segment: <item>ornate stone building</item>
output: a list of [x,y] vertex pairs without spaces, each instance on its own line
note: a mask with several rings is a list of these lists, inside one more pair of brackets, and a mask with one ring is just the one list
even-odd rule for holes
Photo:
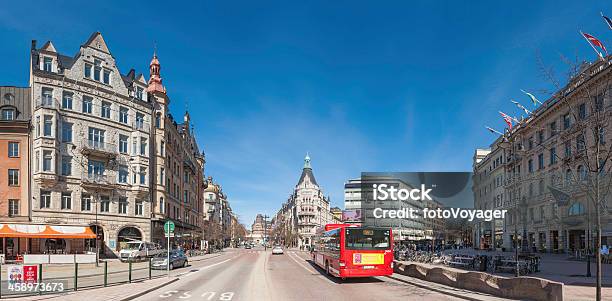
[[[150,218],[151,210],[150,176],[151,128],[151,117],[153,106],[146,95],[147,83],[142,74],[137,74],[132,69],[125,75],[121,75],[114,57],[101,34],[97,31],[83,44],[75,55],[67,56],[58,52],[50,40],[38,49],[35,41],[32,41],[30,74],[32,121],[32,221],[39,224],[92,226],[102,242],[101,253],[109,255],[118,250],[123,242],[134,239],[151,240]],[[71,240],[63,248],[67,253],[94,249],[93,241]],[[37,252],[49,247],[44,239],[32,241],[32,251]]]

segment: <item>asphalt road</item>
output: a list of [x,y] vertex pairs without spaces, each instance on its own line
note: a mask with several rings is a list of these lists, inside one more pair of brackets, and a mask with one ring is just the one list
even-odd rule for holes
[[135,300],[279,300],[348,300],[352,301],[389,300],[463,300],[385,277],[360,278],[341,281],[325,276],[322,271],[310,263],[309,254],[305,252],[286,250],[284,255],[272,255],[270,250],[256,249],[249,250],[238,249],[225,252],[222,256],[196,263],[185,269],[177,269],[180,280],[169,285],[142,296]]

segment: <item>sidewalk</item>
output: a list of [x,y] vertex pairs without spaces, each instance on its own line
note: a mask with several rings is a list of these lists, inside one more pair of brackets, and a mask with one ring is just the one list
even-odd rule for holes
[[175,277],[165,278],[165,277],[130,284],[129,290],[119,289],[115,286],[111,286],[102,288],[79,291],[72,291],[64,293],[45,295],[40,295],[25,297],[4,298],[8,300],[33,301],[37,300],[78,301],[84,300],[93,301],[125,301],[134,299],[151,291],[155,290],[179,280],[180,279]]

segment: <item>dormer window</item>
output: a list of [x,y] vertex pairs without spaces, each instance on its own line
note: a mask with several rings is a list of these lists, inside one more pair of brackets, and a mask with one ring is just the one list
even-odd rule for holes
[[97,59],[95,59],[94,62],[94,75],[93,79],[97,81],[100,81],[101,77],[101,73],[102,69],[101,65],[101,61]]
[[52,72],[52,63],[53,61],[51,57],[44,57],[43,60],[43,70],[47,72]]
[[11,121],[15,119],[16,115],[16,110],[13,108],[4,108],[0,110],[0,117],[2,121]]
[[137,87],[136,90],[136,98],[137,98],[141,100],[145,100],[143,99],[144,89],[141,87]]
[[110,70],[104,69],[103,74],[103,82],[106,84],[110,84],[110,74],[111,74]]

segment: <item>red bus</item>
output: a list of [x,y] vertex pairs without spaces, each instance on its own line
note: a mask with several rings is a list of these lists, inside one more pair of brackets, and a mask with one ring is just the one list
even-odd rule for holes
[[346,224],[329,224],[325,226],[326,231],[321,233],[315,238],[314,249],[312,253],[313,261],[322,268],[325,269],[326,273],[343,279],[353,277],[387,276],[393,274],[393,252],[392,248],[393,244],[393,239],[391,229],[385,228],[364,227]]

